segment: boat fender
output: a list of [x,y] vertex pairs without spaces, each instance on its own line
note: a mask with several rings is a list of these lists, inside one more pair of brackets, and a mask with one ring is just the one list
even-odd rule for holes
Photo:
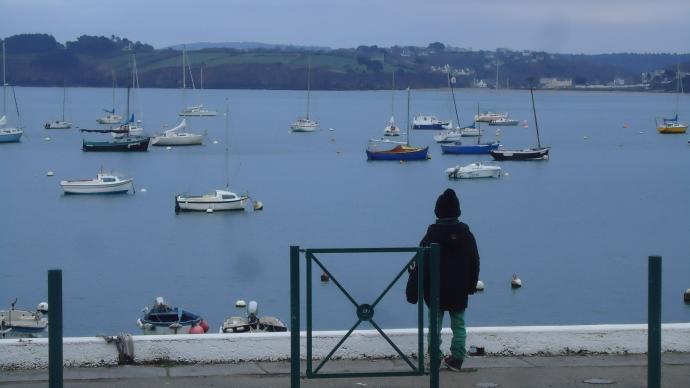
[[194,325],[190,327],[188,331],[189,334],[204,334],[205,332],[203,328],[199,325]]
[[520,278],[518,278],[516,274],[513,274],[513,276],[511,282],[511,288],[519,288],[522,286],[522,282]]
[[199,326],[203,329],[204,333],[208,332],[209,328],[209,325],[207,321],[203,319],[200,322]]
[[142,322],[141,318],[138,318],[136,322],[137,326],[142,329],[144,328],[143,322]]
[[206,211],[206,213],[213,213],[214,210],[211,208],[207,208]]
[[686,290],[685,289],[684,296],[684,300],[686,303],[690,303],[690,288]]
[[485,287],[485,286],[483,282],[484,281],[478,280],[475,288],[476,288],[477,291],[484,291]]

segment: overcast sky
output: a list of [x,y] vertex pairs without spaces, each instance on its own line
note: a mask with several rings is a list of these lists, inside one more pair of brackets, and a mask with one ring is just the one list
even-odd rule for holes
[[648,52],[690,53],[690,35],[687,25],[690,15],[690,0],[192,0],[186,1],[168,0],[0,0],[0,37],[23,33],[49,33],[61,42],[74,39],[80,35],[115,35],[151,44],[158,48],[181,43],[251,41],[256,42],[339,47],[407,45],[425,46],[431,42],[437,41],[457,47],[492,50],[499,47],[569,53]]

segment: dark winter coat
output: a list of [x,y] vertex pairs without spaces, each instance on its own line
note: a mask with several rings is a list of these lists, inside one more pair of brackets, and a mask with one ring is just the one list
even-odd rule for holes
[[[468,226],[454,218],[438,219],[436,223],[429,225],[426,233],[419,246],[427,247],[434,243],[440,244],[440,283],[439,287],[440,307],[441,311],[454,311],[466,309],[468,301],[468,294],[476,293],[476,285],[478,280],[480,263],[476,241]],[[430,261],[426,259],[424,267],[425,276],[424,281],[425,289],[424,296],[425,302],[429,305],[429,295]]]

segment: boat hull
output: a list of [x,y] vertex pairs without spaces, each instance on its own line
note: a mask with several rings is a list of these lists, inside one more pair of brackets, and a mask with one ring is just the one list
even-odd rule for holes
[[499,178],[501,174],[501,169],[500,168],[496,169],[492,169],[472,170],[463,171],[462,169],[448,173],[449,179],[466,179],[489,178]]
[[82,150],[86,152],[92,151],[105,152],[144,152],[148,150],[148,146],[150,141],[150,137],[129,137],[127,138],[122,138],[114,139],[111,141],[91,141],[83,140]]
[[490,152],[491,156],[497,161],[512,160],[520,161],[537,160],[544,160],[548,158],[549,148],[535,148],[537,149],[517,150],[495,150]]
[[445,129],[448,127],[449,123],[444,123],[424,124],[414,124],[412,128],[414,129],[421,130],[434,130]]
[[133,189],[132,179],[122,181],[111,184],[101,183],[89,184],[74,182],[61,182],[61,186],[65,194],[119,194],[126,193]]
[[203,140],[203,135],[195,134],[189,134],[185,136],[156,136],[151,139],[151,146],[176,146],[197,145],[201,145]]
[[492,151],[498,149],[500,143],[486,143],[482,144],[463,145],[449,144],[441,144],[442,154],[488,154]]
[[21,137],[23,133],[23,131],[15,129],[6,129],[4,130],[0,130],[0,143],[2,143],[19,142]]
[[421,148],[413,147],[397,147],[387,151],[376,151],[366,150],[368,160],[393,160],[397,161],[410,160],[428,160],[428,147]]
[[506,120],[493,120],[489,122],[490,127],[491,126],[516,126],[520,123],[519,122],[518,120],[513,120],[510,119]]
[[244,210],[247,204],[248,197],[239,197],[239,199],[231,200],[205,200],[200,197],[193,197],[175,196],[175,212],[196,211],[205,212],[209,210],[214,211],[237,211]]
[[52,123],[48,123],[44,124],[44,129],[70,129],[72,126],[72,124],[68,122],[50,122]]
[[686,133],[687,129],[688,129],[688,125],[684,125],[680,124],[682,125],[664,126],[658,126],[657,129],[658,132],[664,134],[679,134]]

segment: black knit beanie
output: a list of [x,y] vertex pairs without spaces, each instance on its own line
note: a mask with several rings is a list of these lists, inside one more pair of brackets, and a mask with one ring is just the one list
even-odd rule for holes
[[455,191],[449,188],[444,191],[438,198],[436,202],[435,211],[437,218],[457,218],[460,216],[461,212],[458,199],[456,195]]

